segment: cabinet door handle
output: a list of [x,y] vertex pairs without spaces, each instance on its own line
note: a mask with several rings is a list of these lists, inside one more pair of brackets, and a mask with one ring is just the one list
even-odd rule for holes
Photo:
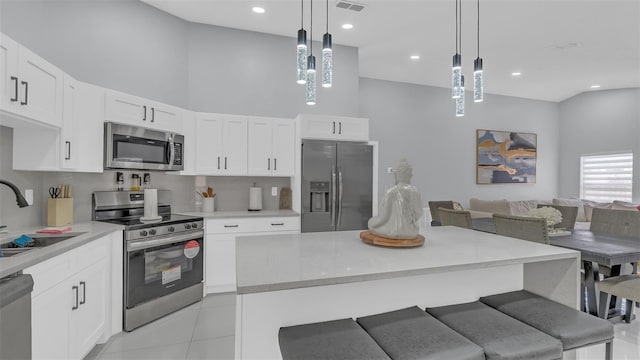
[[339,123],[339,134],[341,134],[342,133],[341,128],[342,128],[341,123],[340,121]]
[[146,121],[147,113],[147,106],[145,105],[143,105],[143,119],[141,120]]
[[11,80],[14,81],[14,90],[15,94],[14,97],[10,98],[11,102],[17,102],[18,100],[18,78],[13,76],[11,76]]
[[82,281],[81,280],[80,285],[82,288],[82,300],[78,303],[81,305],[86,303],[86,282]]
[[75,304],[72,308],[72,310],[77,310],[79,306],[78,301],[78,286],[74,286],[76,285],[72,286],[72,291],[76,292],[75,293]]
[[154,122],[155,118],[155,108],[153,107],[151,107],[151,122]]
[[274,171],[277,170],[277,160],[278,159],[274,158]]
[[268,170],[270,170],[270,158],[268,158]]
[[66,149],[65,161],[66,160],[70,160],[71,158],[71,142],[69,141],[65,141]]
[[271,226],[284,226],[284,223],[271,223]]
[[217,168],[219,171],[220,167],[220,156],[218,156],[217,159]]
[[237,225],[224,225],[225,228],[237,228],[240,226],[236,224]]
[[332,134],[335,134],[335,121],[333,121],[333,127]]
[[24,102],[19,103],[22,105],[27,105],[28,103],[28,82],[22,81],[21,80],[21,85],[22,83],[25,87],[25,93]]
[[224,157],[224,168],[226,171],[227,167],[227,157]]

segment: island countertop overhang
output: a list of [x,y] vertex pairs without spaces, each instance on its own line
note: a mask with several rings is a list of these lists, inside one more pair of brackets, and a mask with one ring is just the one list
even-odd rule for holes
[[359,231],[311,233],[281,235],[268,235],[244,236],[236,238],[237,275],[237,294],[246,294],[401,277],[516,264],[523,264],[551,260],[573,258],[580,261],[580,252],[456,227],[435,227],[426,229],[422,233],[426,238],[425,245],[417,248],[396,249],[379,247],[366,244],[359,239]]

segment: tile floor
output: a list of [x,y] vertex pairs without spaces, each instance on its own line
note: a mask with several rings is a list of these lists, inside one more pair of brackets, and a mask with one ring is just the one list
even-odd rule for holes
[[[123,332],[111,338],[105,345],[96,347],[84,360],[139,359],[233,359],[235,342],[234,332],[235,328],[235,292],[217,295],[209,295],[202,301],[128,333]],[[614,360],[640,360],[640,320],[634,320],[631,324],[615,323]],[[604,345],[598,345],[577,350],[577,360],[600,360],[604,358]],[[640,313],[640,309],[636,309],[636,314]]]

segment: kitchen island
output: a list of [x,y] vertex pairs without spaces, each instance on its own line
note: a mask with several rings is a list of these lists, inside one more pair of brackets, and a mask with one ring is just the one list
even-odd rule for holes
[[474,301],[483,296],[521,289],[525,289],[578,309],[580,254],[575,251],[461,228],[444,226],[425,229],[422,233],[426,239],[425,245],[417,248],[385,248],[364,244],[359,237],[359,231],[311,233],[286,235],[237,237],[237,249],[236,358],[280,358],[277,336],[279,327],[298,324],[369,315],[416,305],[422,308]]

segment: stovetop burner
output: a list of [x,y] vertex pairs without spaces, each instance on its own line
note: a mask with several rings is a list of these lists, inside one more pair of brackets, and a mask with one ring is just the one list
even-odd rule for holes
[[145,223],[141,222],[139,217],[134,218],[116,219],[112,219],[98,220],[101,221],[125,226],[127,230],[133,230],[158,226],[163,225],[179,224],[182,223],[195,221],[203,219],[198,217],[176,214],[169,214],[167,215],[163,215],[161,220],[157,222]]

